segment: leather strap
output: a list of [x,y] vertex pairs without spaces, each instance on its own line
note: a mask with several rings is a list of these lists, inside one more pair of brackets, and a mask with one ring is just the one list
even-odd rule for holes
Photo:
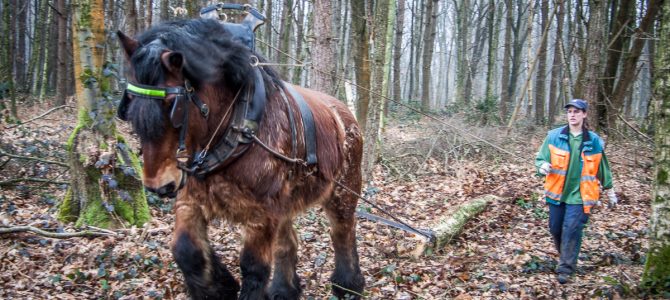
[[303,127],[305,147],[306,147],[306,157],[305,161],[307,165],[312,165],[317,163],[316,144],[316,131],[313,116],[311,110],[306,102],[302,96],[293,88],[291,84],[284,82],[286,89],[297,103],[300,110]]

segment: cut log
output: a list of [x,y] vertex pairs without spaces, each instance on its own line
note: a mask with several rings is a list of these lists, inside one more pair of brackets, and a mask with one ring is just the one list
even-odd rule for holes
[[[433,229],[437,239],[435,245],[436,249],[440,249],[450,242],[460,233],[467,222],[477,215],[482,212],[489,203],[500,200],[502,198],[492,195],[485,195],[467,202],[458,207],[452,215],[442,217],[438,220],[437,224]],[[420,256],[433,251],[431,245],[427,243],[417,245],[417,247],[413,252],[413,256],[418,258]]]
[[436,247],[440,248],[444,246],[456,237],[460,233],[467,222],[468,221],[483,211],[488,203],[499,200],[499,197],[492,195],[484,195],[463,204],[459,207],[453,215],[440,219],[434,229],[437,239]]

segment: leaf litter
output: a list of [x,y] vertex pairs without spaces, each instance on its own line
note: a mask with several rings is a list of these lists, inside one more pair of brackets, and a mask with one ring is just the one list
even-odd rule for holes
[[[534,299],[635,298],[646,255],[652,179],[652,150],[630,142],[611,141],[614,146],[608,148],[620,204],[615,210],[602,208],[593,213],[586,229],[576,276],[566,285],[558,285],[554,272],[558,257],[547,229],[548,210],[541,198],[542,180],[534,175],[533,161],[535,152],[543,138],[543,132],[531,133],[526,141],[504,138],[503,128],[470,128],[471,132],[526,158],[524,163],[509,159],[475,140],[469,140],[425,120],[391,122],[385,132],[382,153],[367,194],[373,202],[418,228],[430,228],[460,205],[481,195],[492,194],[503,198],[489,204],[481,214],[468,221],[461,234],[446,246],[417,257],[412,253],[424,238],[359,218],[357,230],[360,265],[366,280],[365,297],[370,299]],[[174,217],[171,213],[172,200],[151,197],[152,220],[142,228],[118,229],[118,236],[91,238],[50,239],[30,233],[0,235],[0,298],[75,299],[187,299],[182,278],[169,250]],[[71,224],[64,224],[54,219],[58,203],[63,197],[67,186],[30,182],[19,182],[12,186],[0,186],[0,227],[28,225],[55,231],[75,231]],[[304,299],[328,299],[330,295],[329,277],[334,265],[327,220],[319,208],[312,208],[294,221],[300,241],[298,273],[302,280]],[[64,145],[76,119],[74,109],[52,114],[50,118],[3,131],[0,145],[2,152],[65,162],[66,153]],[[209,227],[209,237],[217,254],[239,280],[238,256],[241,238],[238,226],[216,219]],[[1,157],[0,181],[28,177],[68,181],[67,168],[46,163]],[[384,216],[364,202],[360,208]]]

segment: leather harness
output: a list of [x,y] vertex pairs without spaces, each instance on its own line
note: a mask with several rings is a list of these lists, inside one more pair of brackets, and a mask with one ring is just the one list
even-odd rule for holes
[[[209,115],[209,108],[199,99],[187,78],[182,86],[165,88],[134,83],[129,82],[118,108],[118,117],[126,122],[129,99],[128,94],[146,98],[150,100],[162,100],[172,93],[176,95],[170,113],[170,120],[174,128],[180,129],[178,149],[176,155],[178,166],[185,173],[177,189],[183,188],[187,174],[202,178],[215,170],[226,166],[247,151],[250,144],[255,143],[282,160],[307,167],[314,167],[318,161],[316,151],[316,130],[311,109],[302,96],[289,84],[285,83],[278,87],[281,96],[286,104],[291,131],[292,148],[291,157],[287,157],[275,151],[259,140],[256,134],[264,112],[268,96],[262,74],[256,56],[251,56],[257,61],[252,62],[254,79],[252,85],[242,86],[231,103],[232,115],[223,135],[210,150],[209,143],[192,158],[186,151],[185,136],[188,129],[188,114],[190,102],[197,106],[203,118],[207,119]],[[221,22],[223,26],[233,35],[233,39],[245,45],[253,51],[254,47],[254,35],[253,30],[264,21],[264,17],[247,6],[241,8],[250,11],[245,21],[239,24]],[[297,137],[295,120],[284,88],[299,108],[303,127],[305,151],[306,155],[304,159],[297,158]],[[219,128],[212,134],[212,139],[218,132]],[[225,9],[230,7],[216,7],[216,9]],[[226,118],[227,114],[222,117],[221,123]],[[245,96],[238,98],[241,93]],[[246,94],[241,90],[246,89]]]

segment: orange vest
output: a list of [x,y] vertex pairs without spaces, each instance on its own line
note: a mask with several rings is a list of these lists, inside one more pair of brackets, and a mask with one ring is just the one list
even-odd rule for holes
[[[600,193],[599,182],[597,178],[598,171],[602,157],[602,151],[589,152],[587,156],[586,151],[582,151],[582,168],[580,180],[580,192],[582,199],[585,214],[589,214],[592,207],[597,203]],[[552,168],[546,178],[544,188],[546,197],[555,201],[560,201],[562,196],[569,164],[570,160],[570,151],[554,145],[549,144],[551,164]]]

